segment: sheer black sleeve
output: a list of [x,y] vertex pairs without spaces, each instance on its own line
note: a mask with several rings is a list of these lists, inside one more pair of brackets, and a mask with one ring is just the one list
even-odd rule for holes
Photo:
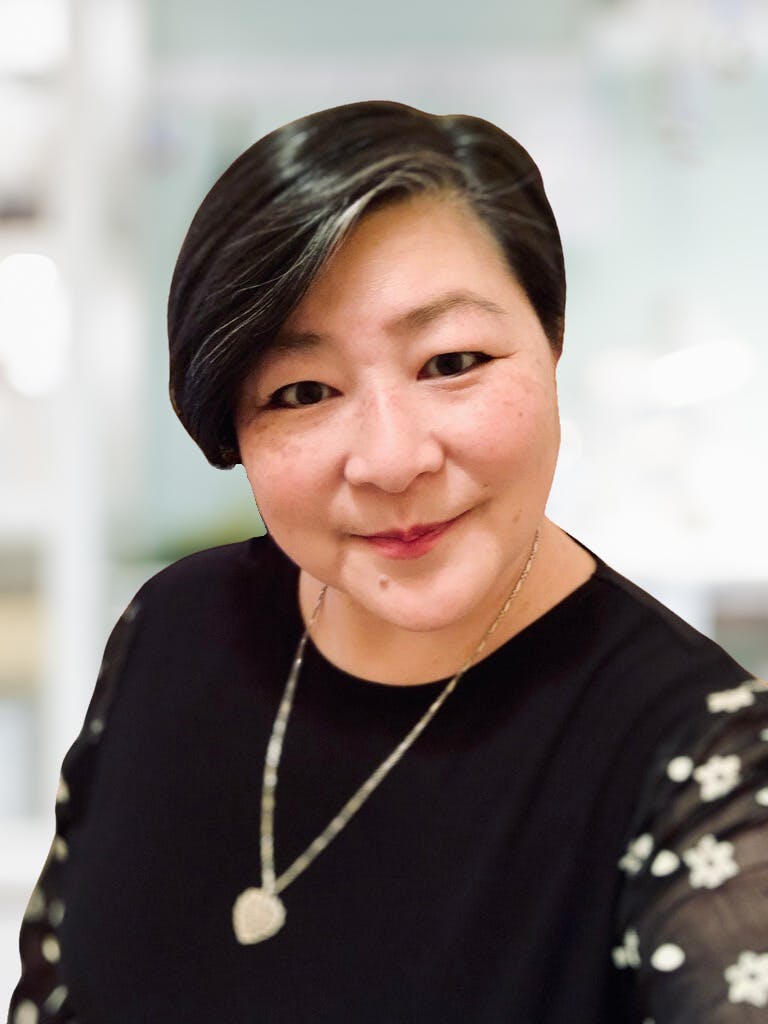
[[11,999],[8,1020],[12,1024],[76,1024],[76,1015],[70,1004],[67,987],[59,972],[60,948],[58,930],[66,912],[66,882],[69,829],[85,811],[100,739],[108,723],[109,712],[138,622],[142,599],[141,590],[117,622],[107,642],[94,692],[86,714],[83,728],[64,759],[56,800],[56,831],[46,862],[28,903],[20,932],[21,977]]
[[708,694],[697,718],[666,746],[641,802],[634,836],[618,866],[625,875],[613,961],[618,970],[632,973],[636,1021],[651,1024],[768,1024],[768,688],[760,681],[750,679],[738,687]]

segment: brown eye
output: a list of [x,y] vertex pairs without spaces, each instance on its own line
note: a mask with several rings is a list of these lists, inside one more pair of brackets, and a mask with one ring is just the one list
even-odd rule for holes
[[488,356],[479,352],[450,352],[436,355],[425,364],[422,374],[428,377],[436,377],[453,376],[464,373],[478,365],[489,360]]
[[317,404],[330,396],[332,389],[327,385],[317,381],[306,380],[294,383],[279,389],[272,395],[270,404],[274,406],[296,408]]

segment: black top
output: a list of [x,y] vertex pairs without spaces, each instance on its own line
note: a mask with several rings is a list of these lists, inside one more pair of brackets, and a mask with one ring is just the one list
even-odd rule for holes
[[[198,553],[171,566],[145,584],[112,633],[83,730],[64,760],[55,842],[21,929],[23,975],[10,1006],[12,1022],[76,1021],[82,1024],[469,1024],[706,1024],[768,1022],[768,693],[715,644],[600,562],[591,580],[468,672],[428,728],[327,850],[283,892],[287,922],[274,937],[256,945],[239,945],[230,923],[233,902],[243,889],[260,884],[259,825],[261,780],[268,738],[302,628],[297,599],[297,569],[267,537]],[[362,681],[329,664],[309,642],[286,735],[276,796],[275,857],[278,875],[309,845],[360,784],[397,745],[441,690],[440,682],[407,687]]]

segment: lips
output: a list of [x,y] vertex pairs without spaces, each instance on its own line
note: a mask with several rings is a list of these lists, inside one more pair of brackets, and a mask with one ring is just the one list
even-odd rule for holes
[[441,529],[453,520],[440,521],[440,522],[425,524],[418,524],[410,527],[404,531],[396,530],[386,531],[371,535],[368,535],[367,539],[397,540],[403,543],[410,543],[425,535]]
[[417,559],[431,551],[452,528],[463,518],[463,514],[452,519],[435,523],[416,524],[404,530],[391,530],[372,535],[360,535],[360,539],[375,550],[380,555],[390,559],[400,560],[405,559]]

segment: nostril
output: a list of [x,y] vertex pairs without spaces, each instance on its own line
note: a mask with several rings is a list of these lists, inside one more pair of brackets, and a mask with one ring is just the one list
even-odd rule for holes
[[441,445],[435,438],[427,437],[420,440],[412,440],[406,445],[386,447],[361,441],[359,447],[348,455],[344,469],[345,478],[350,484],[357,485],[371,484],[392,493],[401,493],[409,487],[413,480],[422,475],[438,472],[444,464],[444,453]]

